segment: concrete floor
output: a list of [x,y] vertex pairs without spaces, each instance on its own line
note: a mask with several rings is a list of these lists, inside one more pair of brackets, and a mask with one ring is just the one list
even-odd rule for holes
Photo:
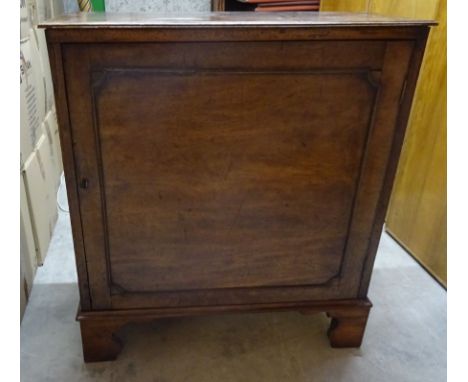
[[213,381],[219,382],[240,381],[245,382],[276,381],[385,382],[446,381],[446,292],[409,256],[386,233],[382,236],[369,294],[374,306],[371,312],[363,344],[360,349],[331,349],[326,338],[328,320],[324,315],[304,316],[294,312],[286,313],[243,314],[160,320],[151,324],[128,326],[121,332],[125,345],[117,361],[94,364],[83,364],[79,326],[74,319],[79,299],[78,295],[69,218],[66,213],[61,212],[44,266],[38,270],[30,299],[21,326],[21,380],[26,382],[58,381],[62,382],[89,381],[138,382]]

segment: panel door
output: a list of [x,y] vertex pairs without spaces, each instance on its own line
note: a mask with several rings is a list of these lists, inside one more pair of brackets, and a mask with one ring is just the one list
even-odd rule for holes
[[386,167],[398,111],[398,103],[412,47],[410,42],[386,44],[378,42],[207,43],[141,44],[65,46],[64,53],[71,126],[74,139],[82,226],[93,308],[253,303],[355,297]]

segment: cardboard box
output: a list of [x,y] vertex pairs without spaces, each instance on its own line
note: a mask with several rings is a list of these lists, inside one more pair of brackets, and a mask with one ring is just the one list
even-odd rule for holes
[[21,154],[23,163],[27,159],[34,149],[39,133],[40,124],[37,100],[37,96],[36,81],[34,76],[33,63],[31,60],[30,45],[29,41],[26,41],[20,44],[20,120]]
[[51,237],[58,217],[58,213],[56,199],[57,189],[54,178],[52,169],[52,165],[49,153],[48,141],[45,135],[42,135],[39,140],[36,149],[24,164],[24,168],[23,172],[28,203],[32,223],[34,240],[36,249],[37,263],[42,265],[46,256]]
[[33,48],[37,50],[39,58],[42,76],[43,77],[44,95],[45,109],[46,113],[51,110],[54,104],[54,96],[52,79],[46,39],[45,34],[45,30],[36,28],[32,28],[30,32],[30,39],[33,40],[32,43]]
[[43,125],[44,127],[44,132],[48,140],[49,149],[49,153],[53,166],[53,173],[56,178],[57,188],[60,183],[60,177],[63,171],[63,167],[62,160],[60,144],[58,127],[57,118],[54,107],[47,115]]
[[56,197],[58,189],[60,185],[60,178],[61,172],[59,172],[59,166],[55,149],[53,145],[55,143],[50,141],[47,133],[48,129],[47,124],[47,119],[43,123],[44,137],[44,141],[41,140],[37,148],[39,164],[44,173],[44,178],[47,184],[47,188],[54,197],[51,200],[51,204],[50,206],[52,210],[57,210],[57,202]]
[[41,134],[41,123],[45,116],[44,87],[40,66],[38,59],[38,55],[34,54],[30,41],[26,40],[20,44],[20,124],[21,154],[21,163],[24,163],[33,151]]
[[29,10],[32,24],[35,26],[40,22],[53,17],[62,15],[64,13],[64,0],[26,0]]
[[[35,28],[30,29],[30,49],[31,59],[33,63],[34,75],[36,80],[37,90],[37,99],[39,115],[39,119],[42,124],[48,111],[48,105],[46,101],[46,90],[47,88],[45,75],[42,63],[41,62],[41,54],[36,33]],[[48,68],[49,72],[50,74],[50,68]]]
[[23,181],[23,176],[20,176],[20,259],[21,275],[23,279],[21,286],[25,293],[27,298],[32,287],[34,277],[36,273],[37,267],[36,248],[34,238],[33,230],[24,180]]
[[49,6],[49,0],[26,0],[30,15],[32,25],[36,26],[39,22],[44,20],[50,17]]
[[27,6],[26,0],[20,0],[20,39],[23,40],[27,39],[29,36],[29,32],[31,28],[31,25],[29,13],[29,9]]

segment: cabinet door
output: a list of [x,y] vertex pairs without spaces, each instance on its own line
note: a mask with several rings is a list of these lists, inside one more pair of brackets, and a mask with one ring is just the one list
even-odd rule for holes
[[357,297],[362,272],[397,122],[399,101],[414,42],[350,41],[323,42],[190,43],[65,45],[63,50],[74,152],[82,227],[92,305],[96,309],[158,306],[255,303]]

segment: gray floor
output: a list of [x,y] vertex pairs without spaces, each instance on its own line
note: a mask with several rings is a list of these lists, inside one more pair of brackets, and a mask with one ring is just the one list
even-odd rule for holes
[[382,236],[369,295],[374,304],[361,349],[330,349],[325,335],[328,321],[324,315],[304,316],[297,313],[279,313],[232,315],[160,320],[151,324],[126,327],[122,333],[125,346],[117,361],[97,364],[84,364],[82,358],[79,326],[74,320],[78,303],[78,296],[69,219],[66,213],[61,212],[45,265],[38,270],[31,296],[21,327],[21,380],[29,382],[54,381],[116,381],[166,382],[181,381],[243,381],[311,381],[350,382],[417,381],[426,382],[446,380],[446,292],[386,234]]

